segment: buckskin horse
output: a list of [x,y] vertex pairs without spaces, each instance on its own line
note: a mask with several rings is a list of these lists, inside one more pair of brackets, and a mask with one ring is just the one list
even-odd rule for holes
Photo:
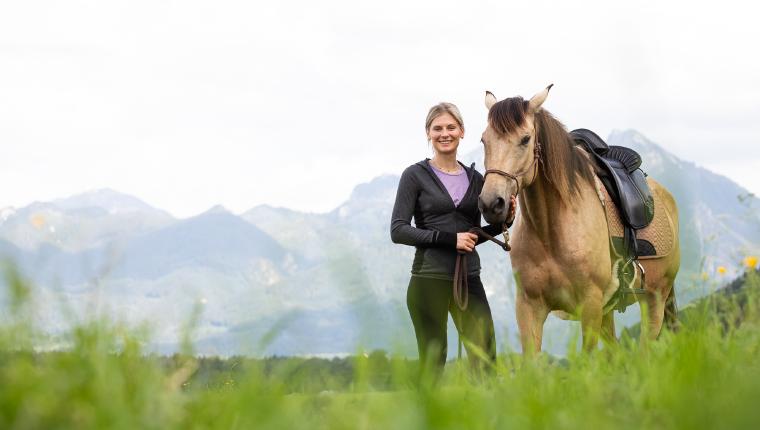
[[[481,138],[485,151],[485,181],[479,200],[480,210],[488,223],[504,223],[509,210],[510,196],[517,196],[520,210],[511,235],[511,261],[517,288],[516,313],[523,353],[529,355],[540,352],[545,320],[551,311],[562,317],[580,319],[584,350],[596,349],[600,334],[604,342],[616,343],[613,309],[608,306],[621,292],[617,271],[623,262],[615,251],[609,228],[615,222],[606,211],[603,191],[589,154],[577,144],[561,123],[542,107],[549,93],[551,85],[528,100],[518,97],[498,101],[494,95],[487,91],[488,124]],[[666,236],[667,248],[639,261],[646,280],[636,295],[623,293],[629,304],[639,300],[642,314],[642,341],[658,338],[664,322],[670,327],[677,325],[673,284],[680,265],[677,206],[672,196],[659,182],[647,178],[660,224],[654,236]],[[654,238],[655,246],[662,240]]]

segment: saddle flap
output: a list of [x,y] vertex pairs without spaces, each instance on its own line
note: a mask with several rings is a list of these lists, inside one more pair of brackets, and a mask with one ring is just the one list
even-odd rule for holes
[[639,168],[630,173],[627,167],[622,162],[615,167],[605,159],[601,159],[602,163],[606,163],[612,174],[611,174],[617,193],[618,201],[616,202],[626,223],[635,229],[641,229],[647,226],[652,220],[654,216],[654,202],[652,194],[643,172]]

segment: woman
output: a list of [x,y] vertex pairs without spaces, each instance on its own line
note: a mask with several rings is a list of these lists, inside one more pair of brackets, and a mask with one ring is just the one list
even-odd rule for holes
[[[446,362],[447,342],[446,329],[448,315],[450,311],[472,364],[484,365],[480,357],[487,357],[489,362],[495,361],[496,354],[494,328],[490,309],[480,277],[480,263],[475,247],[479,242],[478,236],[468,232],[471,228],[480,226],[481,217],[477,203],[483,183],[483,176],[474,169],[474,164],[468,168],[456,160],[458,144],[464,136],[463,120],[457,107],[450,103],[440,103],[429,110],[425,126],[428,139],[434,151],[434,156],[409,166],[403,173],[400,180],[391,219],[391,237],[393,242],[416,247],[407,294],[407,304],[415,330],[421,365],[442,368]],[[457,252],[467,254],[469,294],[467,307],[463,311],[454,303],[453,282]],[[483,229],[492,236],[501,233],[502,226],[490,225]],[[509,219],[513,219],[515,203],[513,199]],[[415,226],[409,224],[414,217]]]

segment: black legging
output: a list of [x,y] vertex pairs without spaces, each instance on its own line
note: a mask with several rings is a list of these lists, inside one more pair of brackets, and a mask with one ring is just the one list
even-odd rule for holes
[[482,283],[479,276],[468,277],[469,301],[466,311],[461,311],[454,301],[452,285],[453,281],[440,279],[412,276],[407,290],[407,304],[415,330],[421,366],[434,366],[441,370],[445,364],[447,353],[447,323],[448,313],[451,312],[455,324],[465,346],[469,360],[474,366],[481,366],[487,369],[481,357],[486,357],[492,364],[495,360],[496,354],[494,327],[490,309]]

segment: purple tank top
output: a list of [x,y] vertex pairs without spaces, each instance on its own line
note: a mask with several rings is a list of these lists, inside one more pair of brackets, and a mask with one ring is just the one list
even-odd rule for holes
[[463,167],[458,173],[452,174],[444,172],[438,169],[430,163],[429,163],[436,175],[444,185],[452,199],[455,206],[458,206],[465,194],[469,186],[469,179]]

